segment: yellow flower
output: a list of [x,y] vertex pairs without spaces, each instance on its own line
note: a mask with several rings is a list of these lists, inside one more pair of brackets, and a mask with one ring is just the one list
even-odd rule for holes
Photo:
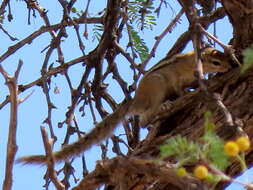
[[181,177],[186,176],[187,172],[185,169],[186,168],[180,167],[182,168],[178,168],[177,171],[177,175]]
[[225,144],[224,148],[225,154],[229,156],[234,156],[238,155],[239,151],[239,147],[236,142],[232,141],[229,141]]
[[198,178],[199,179],[203,179],[207,178],[208,174],[208,169],[203,165],[198,165],[194,170],[194,176]]
[[250,142],[248,138],[244,136],[241,137],[239,137],[236,141],[237,146],[238,145],[240,151],[245,151],[249,149],[250,147]]

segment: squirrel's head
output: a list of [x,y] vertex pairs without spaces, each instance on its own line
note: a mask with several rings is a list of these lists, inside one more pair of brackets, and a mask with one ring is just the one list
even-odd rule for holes
[[227,72],[230,68],[231,70],[230,60],[229,56],[222,52],[221,52],[214,48],[206,48],[202,50],[201,55],[201,61],[202,59],[204,73],[215,72]]

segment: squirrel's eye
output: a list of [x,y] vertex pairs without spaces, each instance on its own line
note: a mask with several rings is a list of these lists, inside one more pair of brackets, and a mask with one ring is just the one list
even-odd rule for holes
[[216,66],[220,66],[222,64],[218,61],[212,61],[212,64]]

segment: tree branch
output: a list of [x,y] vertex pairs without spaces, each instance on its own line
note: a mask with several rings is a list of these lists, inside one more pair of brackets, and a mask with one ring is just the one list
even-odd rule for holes
[[17,82],[19,74],[19,72],[22,66],[23,62],[20,60],[14,77],[9,76],[9,75],[4,69],[0,63],[0,72],[3,76],[5,79],[7,87],[8,86],[10,94],[10,103],[11,101],[10,110],[10,114],[9,131],[7,147],[6,163],[5,172],[5,178],[3,184],[3,190],[11,190],[13,180],[13,176],[12,172],[16,153],[18,148],[16,142],[17,123],[18,111],[18,102],[19,104],[18,97],[18,91]]

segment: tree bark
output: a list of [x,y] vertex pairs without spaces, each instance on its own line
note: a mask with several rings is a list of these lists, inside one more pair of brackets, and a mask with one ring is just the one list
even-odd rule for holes
[[250,0],[221,0],[222,4],[225,9],[228,16],[229,20],[232,25],[233,29],[233,37],[231,43],[236,49],[240,52],[240,50],[244,49],[253,43],[253,27],[252,23],[253,17],[253,2]]

